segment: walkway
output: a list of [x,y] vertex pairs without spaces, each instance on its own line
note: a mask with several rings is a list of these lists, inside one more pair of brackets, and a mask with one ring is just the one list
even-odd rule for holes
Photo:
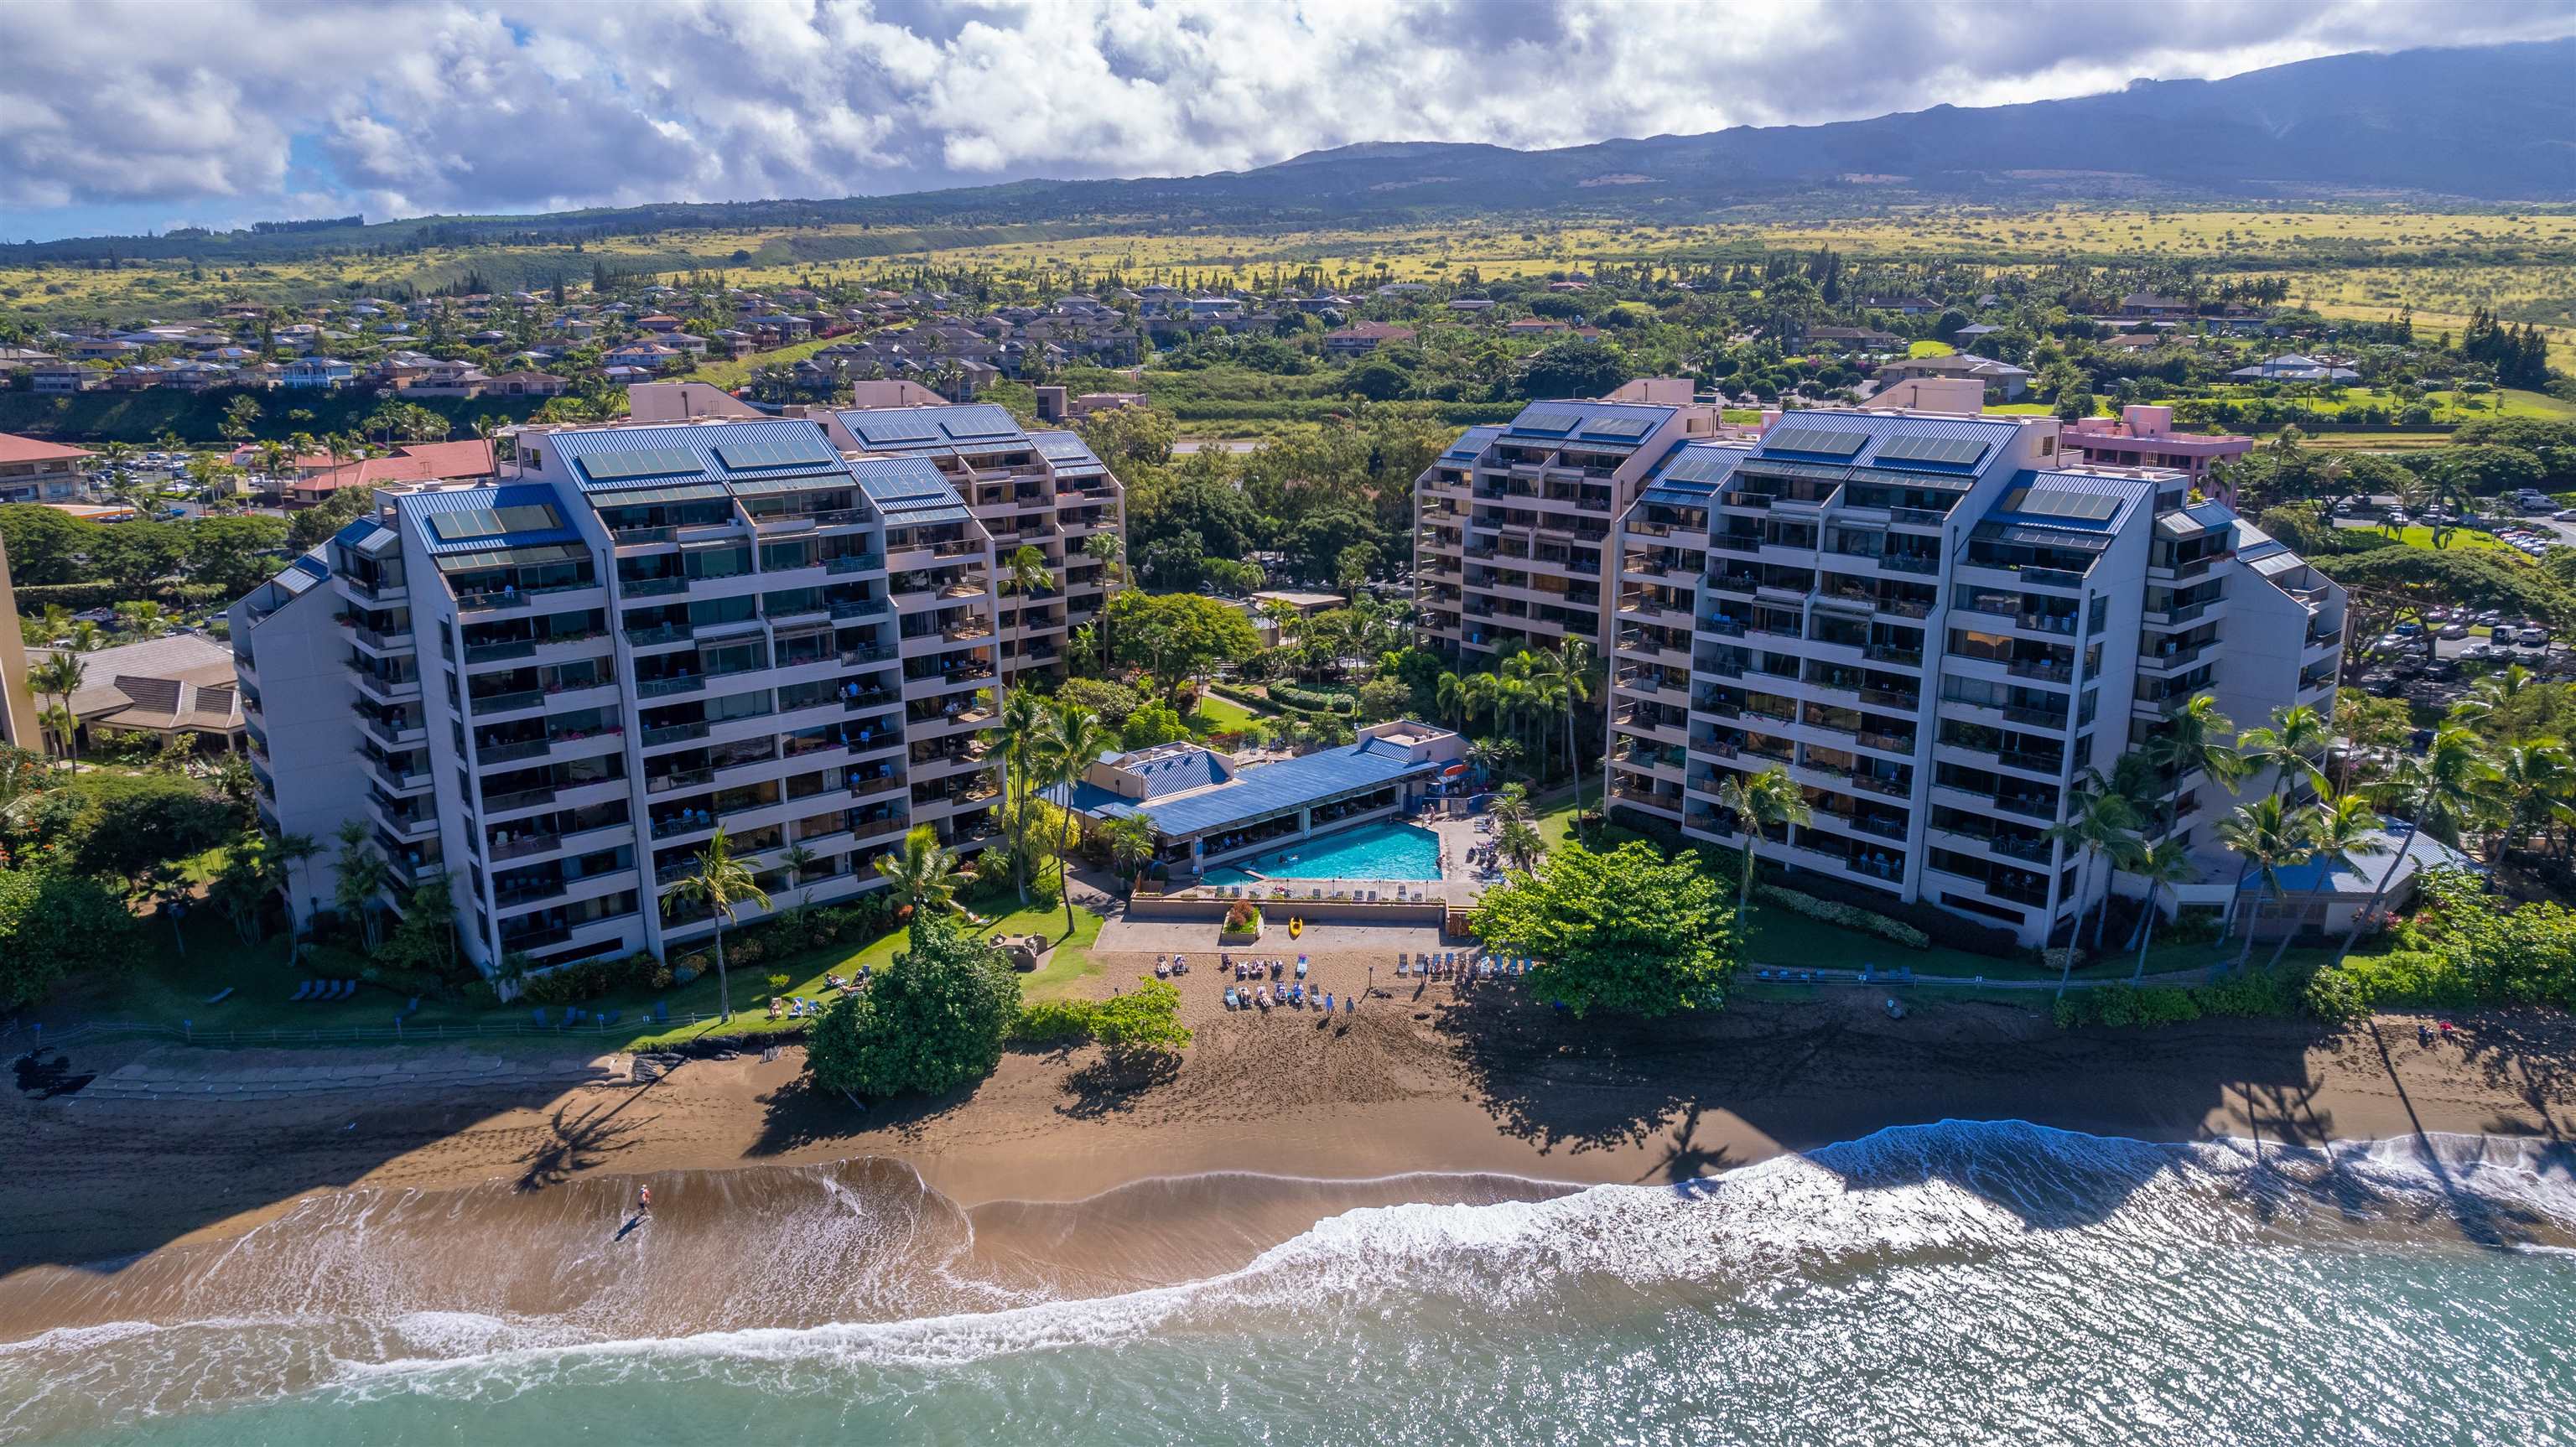
[[108,1105],[124,1103],[229,1104],[304,1099],[371,1091],[458,1092],[493,1089],[558,1091],[585,1085],[624,1084],[630,1079],[630,1057],[619,1055],[565,1059],[540,1059],[429,1053],[410,1060],[388,1058],[320,1064],[238,1068],[149,1059],[128,1064],[96,1079],[62,1103],[77,1105]]

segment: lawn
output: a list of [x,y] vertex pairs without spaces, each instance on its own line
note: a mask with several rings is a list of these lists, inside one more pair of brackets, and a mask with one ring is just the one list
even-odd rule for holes
[[739,387],[749,382],[756,371],[765,366],[788,367],[836,343],[856,340],[854,336],[845,335],[828,338],[818,338],[769,351],[752,353],[742,358],[707,362],[675,380],[703,382],[727,390]]
[[[78,982],[32,1015],[57,1029],[84,1021],[191,1022],[196,1032],[380,1028],[392,1025],[404,1002],[380,991],[364,990],[346,1002],[300,1003],[289,999],[308,975],[287,965],[281,937],[246,946],[216,912],[203,906],[186,922],[186,953],[178,952],[166,921],[143,920],[139,966],[129,975]],[[906,945],[907,932],[899,929],[861,947],[834,946],[788,959],[735,968],[731,973],[736,1018],[729,1026],[712,1021],[655,1031],[647,1015],[657,1001],[673,1016],[715,1013],[718,984],[712,974],[663,992],[621,992],[583,1005],[588,1011],[621,1011],[623,1029],[568,1037],[600,1050],[642,1048],[708,1034],[755,1034],[791,1030],[804,1022],[766,1020],[769,975],[790,975],[789,993],[819,999],[825,973],[853,974],[860,966],[881,969]],[[1059,942],[1038,971],[1021,978],[1025,998],[1061,999],[1101,972],[1089,955],[1102,923],[1099,915],[1077,906],[1070,936],[1061,907],[1014,911],[979,927],[978,933],[1042,934]],[[461,1002],[424,1000],[418,1011],[402,1018],[406,1027],[492,1028],[510,1031],[494,1040],[521,1038],[514,1028],[530,1019],[528,1007],[477,1008]],[[227,987],[235,992],[219,1004],[207,1002]]]
[[1211,692],[1201,693],[1197,709],[1185,720],[1202,740],[1215,733],[1240,731],[1257,722],[1257,715],[1239,703]]
[[[2515,553],[2515,549],[2491,535],[2463,528],[2451,530],[2446,537],[2446,546],[2454,549],[2485,550]],[[2423,525],[2412,525],[2399,530],[2397,537],[2406,546],[2430,550],[2435,548],[2433,530]],[[2386,530],[2374,529],[2384,535]]]

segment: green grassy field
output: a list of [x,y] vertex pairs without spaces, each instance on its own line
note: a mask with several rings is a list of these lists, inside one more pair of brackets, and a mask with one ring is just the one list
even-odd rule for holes
[[[90,1020],[190,1025],[200,1038],[234,1032],[382,1029],[392,1027],[406,1001],[366,988],[348,1001],[298,1003],[289,998],[310,975],[288,966],[283,938],[247,945],[212,910],[202,908],[186,923],[184,955],[165,921],[143,921],[142,957],[129,975],[83,981],[32,1014],[56,1029]],[[491,1041],[571,1039],[600,1050],[647,1048],[704,1035],[763,1034],[800,1029],[803,1021],[766,1019],[769,975],[789,975],[787,994],[822,999],[825,973],[853,974],[861,966],[882,970],[907,944],[907,931],[897,930],[860,947],[836,946],[787,959],[737,967],[730,972],[735,1020],[656,1029],[648,1014],[657,1001],[673,1016],[715,1013],[719,992],[713,974],[663,992],[620,992],[581,1006],[593,1012],[619,1011],[624,1018],[607,1032],[527,1036],[517,1028],[532,1019],[529,1006],[481,1009],[457,1002],[428,1000],[401,1021],[406,1029],[492,1030]],[[1070,935],[1061,909],[1013,911],[979,928],[978,933],[1040,934],[1058,942],[1039,970],[1022,977],[1023,998],[1034,1001],[1080,994],[1101,971],[1089,954],[1102,924],[1099,915],[1077,906]],[[220,1003],[207,1002],[227,987],[234,992]]]

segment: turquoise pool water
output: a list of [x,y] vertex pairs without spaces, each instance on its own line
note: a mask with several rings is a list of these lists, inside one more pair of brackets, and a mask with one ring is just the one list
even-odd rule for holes
[[1273,879],[1365,879],[1427,881],[1440,879],[1438,835],[1429,830],[1406,824],[1379,823],[1310,840],[1293,847],[1256,857],[1242,866],[1213,869],[1204,876],[1204,883],[1221,886],[1251,883],[1258,877]]

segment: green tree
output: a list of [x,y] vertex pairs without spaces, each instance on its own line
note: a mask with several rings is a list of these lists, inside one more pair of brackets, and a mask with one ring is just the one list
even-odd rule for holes
[[770,906],[770,897],[759,888],[751,871],[734,856],[727,833],[719,826],[703,849],[698,852],[688,873],[662,890],[666,910],[672,905],[705,907],[713,917],[715,957],[719,982],[719,1009],[722,1020],[731,1020],[728,978],[723,934],[725,926],[735,919],[738,909],[746,903],[756,903],[764,910]]
[[2410,808],[2409,822],[2392,849],[2390,859],[2336,954],[2335,965],[2340,967],[2376,913],[2418,832],[2431,832],[2437,839],[2456,838],[2460,827],[2476,813],[2493,774],[2479,739],[2468,729],[2455,724],[2441,727],[2421,756],[2402,756],[2392,777],[2371,791]]
[[[2079,849],[2082,862],[2075,891],[2080,905],[2071,924],[2066,961],[2060,982],[2062,991],[2079,942],[2085,910],[2080,902],[2088,891],[2096,862],[2123,858],[2136,840],[2137,815],[2131,802],[2095,774],[2086,786],[2079,787],[2071,797],[2068,818],[2050,827],[2049,835]],[[2108,914],[2109,891],[2106,887],[2101,907],[2104,917]],[[2101,925],[2098,921],[2095,948],[2099,950]]]
[[1023,802],[1035,792],[1038,766],[1049,723],[1045,699],[1032,688],[1020,687],[1007,691],[1000,720],[999,739],[1015,886],[1021,904],[1028,900],[1026,859],[1028,814]]
[[0,550],[6,553],[14,583],[20,586],[63,584],[86,580],[84,559],[91,545],[107,530],[41,503],[0,504]]
[[1610,393],[1634,375],[1623,352],[1605,340],[1578,338],[1550,345],[1524,359],[1513,382],[1516,394],[1525,399],[1596,398]]
[[76,652],[53,653],[27,670],[28,687],[37,696],[53,700],[47,727],[60,738],[67,763],[77,772],[77,719],[70,707],[70,700],[85,684],[86,665]]
[[380,917],[375,904],[376,896],[391,874],[388,864],[372,845],[371,832],[364,820],[352,819],[344,821],[336,832],[340,847],[335,859],[334,903],[343,915],[358,922],[366,946],[371,953],[380,947]]
[[1122,880],[1127,881],[1132,892],[1134,881],[1142,869],[1157,857],[1158,845],[1154,824],[1149,815],[1140,813],[1115,817],[1102,822],[1099,828],[1100,837],[1108,850],[1112,867]]
[[[1048,782],[1069,788],[1079,781],[1087,767],[1111,746],[1111,737],[1096,717],[1066,705],[1054,710],[1053,728],[1046,750]],[[1068,807],[1062,811],[1063,819],[1057,843],[1058,880],[1064,904],[1067,936],[1074,932],[1073,882],[1066,862],[1078,832],[1080,815]]]
[[15,1009],[38,1003],[58,982],[73,975],[128,964],[132,960],[136,923],[121,896],[103,881],[56,867],[0,869],[0,1008]]
[[2281,897],[2280,871],[2307,859],[2310,848],[2310,827],[2300,812],[2287,809],[2279,795],[2266,795],[2249,804],[2238,805],[2218,827],[2219,838],[2242,859],[2259,884],[2253,909],[2244,927],[2244,938],[2236,964],[2241,969],[2250,956],[2255,924],[2260,920],[2264,902]]
[[1180,994],[1176,987],[1165,981],[1146,978],[1133,991],[1119,992],[1092,1007],[1091,1032],[1112,1065],[1130,1069],[1170,1060],[1191,1044],[1193,1033],[1179,1022]]
[[198,518],[187,524],[188,567],[194,581],[215,588],[221,597],[239,597],[266,582],[278,569],[278,556],[286,542],[289,526],[285,519],[255,514]]
[[2300,914],[2282,933],[2266,968],[2277,968],[2311,905],[2340,868],[2352,865],[2359,856],[2376,855],[2384,850],[2381,821],[2375,810],[2359,795],[2324,795],[2303,813],[2308,859],[2316,865],[2316,874],[2302,900]]
[[1120,594],[1105,612],[1115,625],[1116,647],[1122,660],[1146,667],[1166,696],[1176,693],[1180,684],[1220,661],[1239,662],[1260,651],[1260,643],[1249,619],[1239,610],[1220,601],[1193,594],[1151,595],[1133,591]]
[[910,949],[877,974],[868,991],[841,997],[818,1023],[808,1045],[807,1070],[818,1086],[864,1099],[884,1099],[906,1094],[940,1094],[985,1077],[999,1063],[1005,1033],[1019,1012],[1019,982],[1000,953],[946,919],[926,923],[916,914]]
[[2133,970],[2132,984],[2142,980],[2146,958],[2151,945],[2154,927],[2160,917],[2159,896],[2195,876],[2197,866],[2184,839],[2175,837],[2161,838],[2135,851],[2123,864],[2123,869],[2146,882],[2147,892],[2138,935],[2136,964]]
[[1802,789],[1777,765],[1757,775],[1730,773],[1715,792],[1719,811],[1733,815],[1742,842],[1737,923],[1742,928],[1749,919],[1750,895],[1757,849],[1771,827],[1807,823],[1812,814]]
[[184,859],[231,839],[240,825],[232,808],[203,784],[183,775],[96,771],[83,775],[61,792],[77,805],[56,842],[61,855],[76,871],[123,880],[142,875],[156,864]]
[[877,856],[874,866],[878,873],[892,881],[891,893],[911,910],[910,931],[915,947],[919,947],[927,920],[947,910],[966,877],[956,868],[956,857],[943,847],[934,826],[918,825],[907,832],[902,850]]
[[1551,852],[1537,872],[1513,876],[1483,896],[1476,913],[1476,932],[1491,948],[1533,956],[1540,962],[1531,978],[1536,992],[1561,1002],[1580,1018],[1596,1008],[1653,1018],[1680,1010],[1721,1008],[1736,955],[1732,923],[1718,884],[1692,857],[1666,861],[1652,846],[1637,840],[1600,854],[1571,841]]

